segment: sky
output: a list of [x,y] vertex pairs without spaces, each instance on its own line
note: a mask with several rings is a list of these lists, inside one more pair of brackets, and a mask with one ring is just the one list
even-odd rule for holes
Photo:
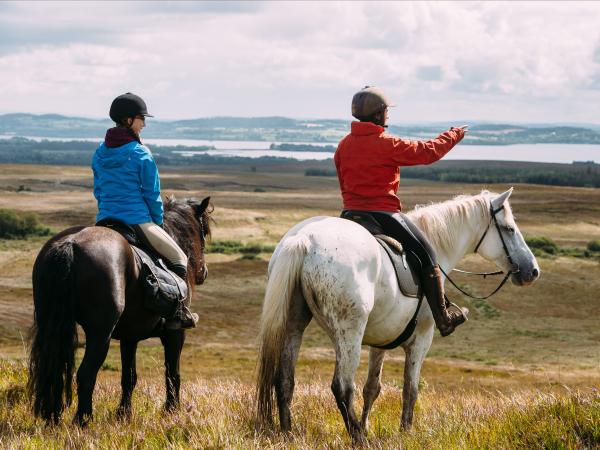
[[600,2],[431,2],[151,2],[0,2],[0,113],[23,112],[106,118],[112,98],[129,91],[142,96],[157,119],[169,120],[215,116],[283,116],[299,118],[350,119],[351,96],[365,85],[380,86],[397,105],[390,113],[391,124],[474,120],[517,123],[600,123]]

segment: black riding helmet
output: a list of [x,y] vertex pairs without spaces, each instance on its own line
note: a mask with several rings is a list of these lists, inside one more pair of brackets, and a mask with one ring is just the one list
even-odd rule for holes
[[109,113],[110,118],[117,124],[121,123],[123,119],[140,115],[147,117],[155,117],[147,113],[148,112],[146,104],[142,98],[132,93],[128,92],[117,97],[112,102]]

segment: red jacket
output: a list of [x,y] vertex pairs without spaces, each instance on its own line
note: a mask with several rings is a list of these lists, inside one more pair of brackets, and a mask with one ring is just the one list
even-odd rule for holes
[[423,164],[430,164],[440,159],[454,147],[464,136],[464,131],[459,128],[452,128],[435,139],[427,141],[409,141],[385,134],[385,128],[370,122],[351,122],[351,132],[340,141],[334,159],[343,199],[344,209],[355,210],[388,211],[396,212],[401,210],[401,203],[396,194],[399,184],[400,174],[399,167]]

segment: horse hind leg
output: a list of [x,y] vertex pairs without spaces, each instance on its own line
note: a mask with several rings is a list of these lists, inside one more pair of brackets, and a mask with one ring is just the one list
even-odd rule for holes
[[431,344],[433,336],[434,328],[430,327],[423,335],[418,337],[404,348],[406,355],[404,373],[403,398],[401,428],[406,431],[410,430],[412,426],[413,420],[414,407],[418,396],[418,387],[422,365],[427,352]]
[[360,329],[360,334],[357,330],[346,329],[344,333],[336,333],[336,363],[334,375],[331,387],[336,400],[337,405],[342,415],[346,428],[352,439],[353,443],[361,445],[364,441],[364,432],[357,418],[353,407],[354,389],[354,377],[360,361],[360,355],[362,338],[364,326]]
[[136,363],[136,353],[138,342],[136,341],[121,340],[120,345],[122,368],[121,380],[122,394],[121,401],[117,411],[117,417],[128,418],[131,414],[131,404],[132,394],[137,382]]
[[382,369],[385,355],[385,350],[371,347],[369,355],[369,363],[367,379],[363,388],[363,399],[364,401],[361,422],[361,426],[365,434],[367,433],[369,426],[368,417],[371,409],[374,402],[380,394]]
[[101,336],[90,333],[86,333],[86,343],[84,356],[77,373],[78,408],[74,420],[74,422],[84,427],[92,418],[92,398],[98,372],[106,357],[110,346],[110,334],[107,336]]
[[288,313],[288,319],[284,333],[284,343],[279,361],[279,368],[275,376],[274,384],[278,405],[281,428],[283,432],[291,432],[291,417],[290,406],[292,399],[295,385],[294,376],[295,366],[297,362],[298,355],[302,340],[303,333],[312,318],[312,314],[305,300],[297,289],[292,299]]
[[166,330],[160,339],[164,347],[165,363],[166,400],[165,406],[165,410],[171,412],[179,408],[180,404],[180,357],[185,339],[185,330]]

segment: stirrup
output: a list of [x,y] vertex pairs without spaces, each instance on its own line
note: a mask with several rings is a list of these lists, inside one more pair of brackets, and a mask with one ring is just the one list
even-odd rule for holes
[[188,306],[183,306],[180,312],[172,319],[167,320],[165,323],[165,329],[171,330],[186,329],[195,328],[198,321],[199,317],[197,313],[192,313]]
[[447,307],[452,307],[456,308],[465,319],[466,322],[468,319],[469,308],[461,307],[455,303],[450,301],[448,301]]

